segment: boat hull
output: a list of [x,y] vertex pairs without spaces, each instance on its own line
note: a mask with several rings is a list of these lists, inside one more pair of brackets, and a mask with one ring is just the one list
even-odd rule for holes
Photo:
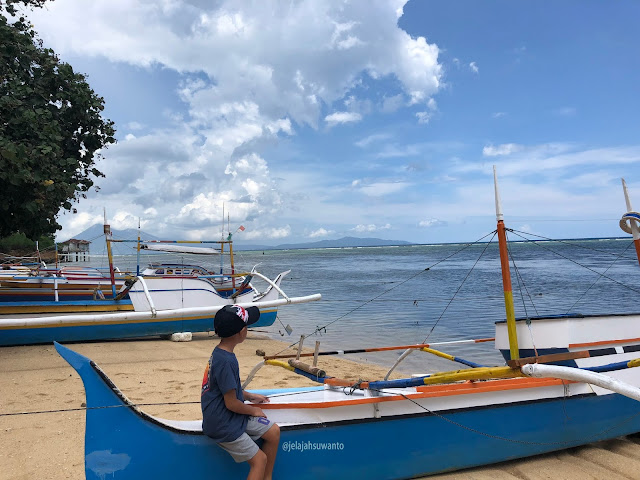
[[[0,326],[0,346],[23,345],[62,342],[121,339],[149,336],[170,335],[177,332],[208,332],[213,331],[213,315],[187,317],[179,316],[162,320],[154,319],[147,320],[121,321],[116,322],[107,320],[95,321],[88,324],[79,324],[72,322],[44,326],[5,328]],[[261,309],[261,318],[250,328],[265,327],[271,325],[275,320],[277,312],[276,307],[271,309]]]
[[[510,460],[594,442],[640,431],[640,403],[617,394],[599,395],[589,393],[573,396],[534,399],[527,401],[434,411],[426,408],[420,413],[324,422],[281,427],[281,440],[273,478],[283,479],[354,478],[401,479]],[[244,478],[248,472],[247,464],[237,464],[210,439],[194,428],[190,431],[168,426],[125,403],[110,380],[86,358],[56,344],[59,353],[81,374],[87,395],[85,451],[86,479],[177,478],[208,479]]]

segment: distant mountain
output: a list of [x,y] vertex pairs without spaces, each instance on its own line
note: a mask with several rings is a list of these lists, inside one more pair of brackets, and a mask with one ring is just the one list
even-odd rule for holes
[[[71,238],[90,241],[90,253],[95,254],[99,254],[106,253],[106,246],[104,238],[104,233],[103,224],[95,224]],[[135,240],[138,236],[138,229],[132,229],[118,230],[111,228],[113,238],[117,240]],[[120,243],[114,242],[112,245],[112,251],[114,255],[123,255],[135,253],[135,244],[131,243]],[[141,238],[148,240],[158,240],[159,238],[141,230]]]
[[[374,238],[343,237],[335,240],[323,240],[315,242],[282,244],[276,246],[270,245],[247,244],[234,242],[234,250],[270,250],[293,249],[326,248],[363,247],[407,245],[412,243],[399,240],[389,240]],[[72,238],[91,241],[90,253],[97,254],[106,253],[102,224],[95,224]],[[135,243],[121,243],[113,242],[112,247],[113,255],[122,255],[135,253]],[[130,229],[120,230],[112,229],[113,238],[123,240],[137,240],[138,229]],[[159,240],[158,237],[142,231],[140,236],[144,240]]]

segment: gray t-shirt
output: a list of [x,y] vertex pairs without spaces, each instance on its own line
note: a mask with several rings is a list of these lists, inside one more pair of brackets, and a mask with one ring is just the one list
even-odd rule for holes
[[201,393],[201,404],[203,415],[203,432],[217,442],[227,442],[235,440],[246,431],[248,416],[228,410],[224,402],[224,394],[230,390],[235,389],[236,398],[244,403],[244,400],[239,375],[239,367],[236,356],[232,353],[216,347],[213,351],[205,371]]

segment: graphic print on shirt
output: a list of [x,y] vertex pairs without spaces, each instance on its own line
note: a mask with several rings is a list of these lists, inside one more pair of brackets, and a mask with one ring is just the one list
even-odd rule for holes
[[202,383],[201,395],[202,395],[209,390],[209,375],[211,363],[211,358],[210,358],[206,366]]

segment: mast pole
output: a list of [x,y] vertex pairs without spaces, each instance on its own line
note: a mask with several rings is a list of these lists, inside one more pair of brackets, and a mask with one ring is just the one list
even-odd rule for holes
[[110,276],[112,289],[113,299],[115,299],[116,295],[115,279],[113,261],[113,257],[111,247],[111,233],[110,226],[111,225],[107,224],[106,207],[104,210],[104,231],[106,243],[110,273]]
[[497,228],[503,285],[505,304],[510,351],[510,356],[512,360],[519,359],[519,349],[518,345],[513,297],[507,246],[506,235],[497,179],[496,166],[493,167]]
[[223,275],[223,266],[224,260],[223,262],[224,254],[223,256],[224,250],[224,202],[222,202],[222,219],[221,236],[221,240],[220,247],[221,245],[220,254],[220,275]]
[[232,234],[230,230],[230,216],[228,212],[228,221],[229,237],[228,235],[229,247],[230,263],[232,278],[232,285],[233,291],[235,294],[236,287],[236,283],[234,273],[235,275],[235,269],[233,252],[232,239]]
[[[640,232],[638,226],[640,222],[640,214],[634,212],[631,204],[625,180],[622,178],[622,183],[625,199],[628,214],[625,215],[621,221],[621,226],[625,223],[627,218],[629,220],[630,228],[634,241],[635,249],[639,264],[640,262]],[[627,231],[624,227],[623,230]]]
[[141,239],[141,221],[139,216],[138,228],[137,247],[137,259],[136,272],[136,276],[140,276],[140,261]]

